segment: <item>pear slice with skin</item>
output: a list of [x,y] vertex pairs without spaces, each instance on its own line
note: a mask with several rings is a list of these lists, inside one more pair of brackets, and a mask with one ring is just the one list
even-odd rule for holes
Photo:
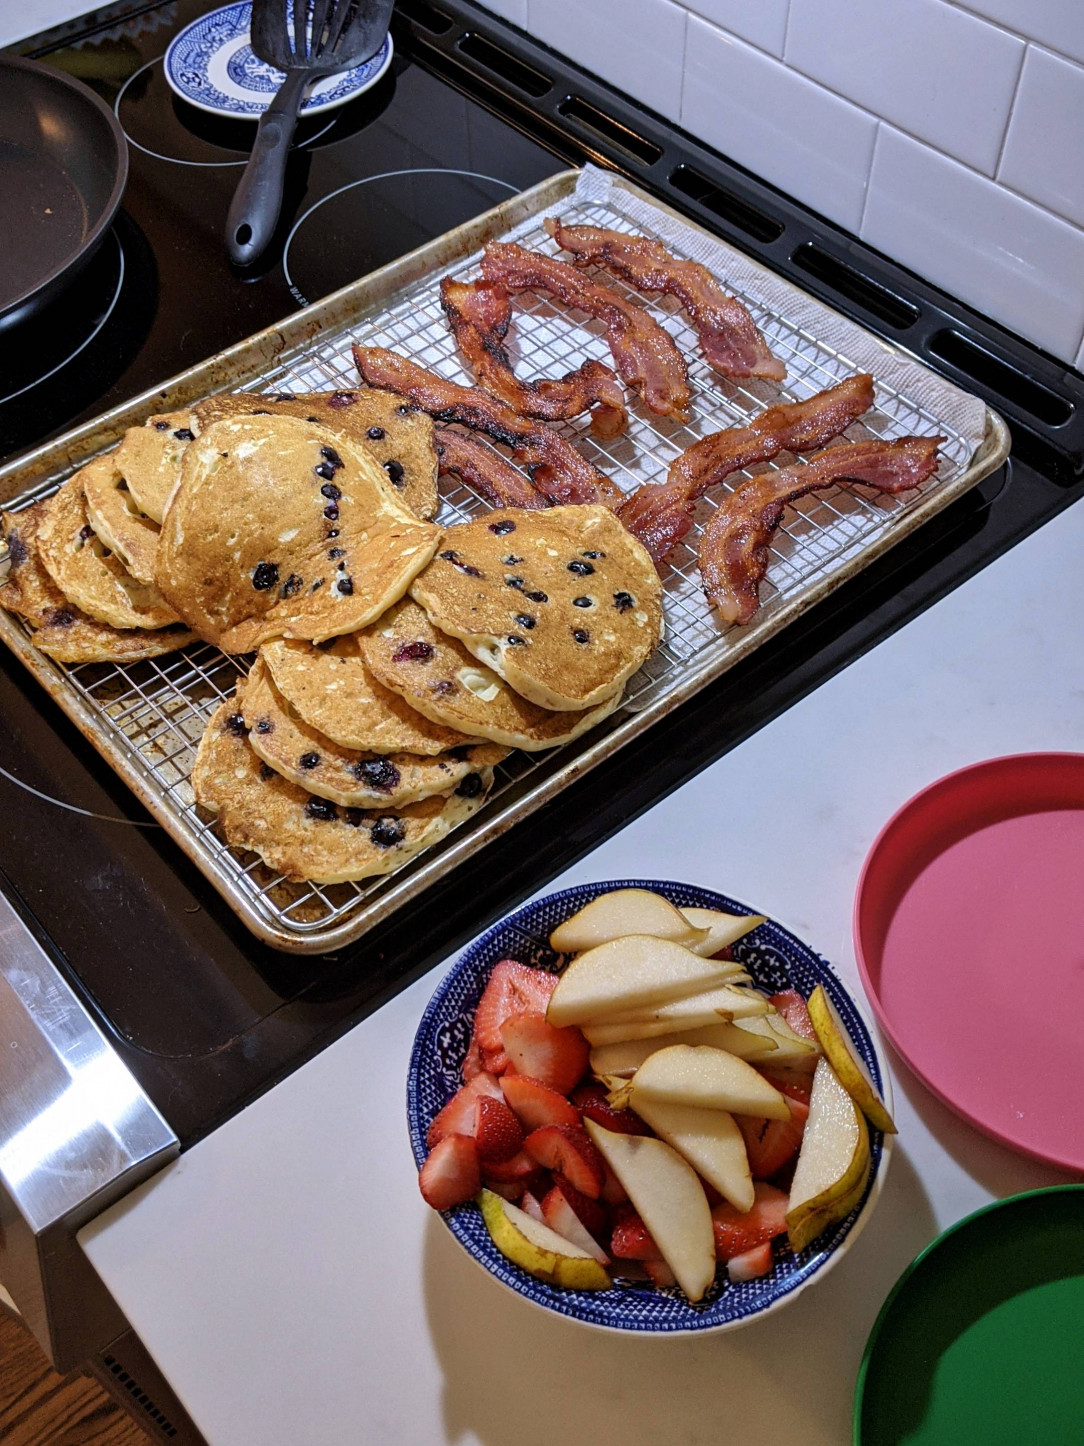
[[741,916],[728,914],[715,910],[699,908],[682,908],[681,912],[691,925],[707,931],[705,937],[697,943],[687,945],[702,956],[709,957],[728,947],[767,920],[767,916],[759,915]]
[[691,947],[707,938],[708,930],[691,923],[681,911],[660,895],[647,890],[628,888],[601,894],[560,925],[550,936],[550,947],[560,952],[582,952],[616,939],[637,935],[660,938]]
[[808,1116],[788,1202],[787,1220],[789,1240],[796,1252],[803,1249],[832,1224],[849,1214],[866,1180],[870,1161],[869,1138],[865,1116],[840,1082],[826,1057],[819,1059],[813,1080]]
[[644,1099],[634,1088],[630,1096],[630,1106],[656,1133],[688,1161],[702,1178],[714,1186],[738,1211],[745,1213],[753,1207],[755,1195],[744,1138],[732,1115],[725,1111],[699,1109]]
[[808,1063],[811,1067],[819,1052],[817,1045],[799,1035],[788,1026],[780,1014],[772,1013],[762,1016],[743,1019],[735,1022],[735,1028],[750,1034],[771,1040],[777,1047],[771,1058],[772,1066],[796,1063]]
[[560,977],[549,1001],[546,1018],[553,1026],[580,1025],[611,1015],[659,1004],[694,993],[703,992],[725,980],[719,964],[703,958],[679,944],[649,936],[635,935],[609,941],[589,950],[572,960]]
[[725,1050],[741,1058],[757,1062],[774,1061],[779,1045],[775,1038],[757,1034],[726,1022],[720,1021],[705,1028],[599,1046],[592,1049],[590,1056],[590,1068],[595,1075],[632,1076],[649,1056],[675,1044],[712,1047]]
[[713,1225],[707,1198],[697,1173],[679,1153],[661,1139],[612,1132],[585,1117],[584,1126],[633,1204],[688,1299],[693,1302],[701,1300],[715,1278],[716,1264]]
[[874,1127],[885,1133],[896,1134],[896,1127],[864,1063],[854,1049],[844,1025],[822,985],[818,985],[807,1002],[810,1018],[819,1041],[840,1082]]
[[646,1099],[787,1121],[792,1118],[785,1097],[749,1064],[724,1050],[703,1046],[674,1045],[650,1055],[632,1078],[632,1090]]
[[612,1281],[599,1262],[586,1252],[512,1204],[489,1190],[482,1189],[478,1201],[487,1229],[498,1250],[510,1260],[532,1275],[551,1284],[572,1289],[595,1290],[612,1288]]
[[707,991],[646,1009],[605,1016],[584,1026],[584,1033],[592,1045],[599,1045],[706,1027],[714,1023],[768,1014],[772,1008],[765,997],[754,990],[723,985]]

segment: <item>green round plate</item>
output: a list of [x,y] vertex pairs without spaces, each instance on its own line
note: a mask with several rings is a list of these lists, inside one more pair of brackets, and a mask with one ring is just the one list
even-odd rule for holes
[[1019,1194],[985,1207],[945,1231],[908,1266],[882,1308],[868,1341],[857,1383],[854,1419],[854,1446],[1082,1446],[1084,1430],[1084,1185],[1066,1185]]

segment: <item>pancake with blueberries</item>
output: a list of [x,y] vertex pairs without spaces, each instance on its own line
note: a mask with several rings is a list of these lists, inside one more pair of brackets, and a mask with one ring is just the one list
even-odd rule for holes
[[620,693],[627,679],[645,662],[661,639],[663,590],[649,553],[607,507],[586,504],[535,511],[496,511],[447,530],[437,555],[412,585],[411,594],[438,628],[455,638],[524,697],[539,706],[559,711],[592,708]]
[[291,783],[259,759],[251,747],[243,718],[230,698],[211,717],[197,751],[191,779],[197,802],[216,815],[220,832],[229,845],[257,853],[269,867],[291,879],[331,884],[391,873],[481,808],[492,783],[492,769],[468,777],[482,780],[447,796],[436,796],[395,809],[344,809]]
[[116,461],[115,451],[101,459],[101,466],[88,466],[81,472],[88,516],[96,534],[120,559],[130,574],[141,582],[152,586],[154,577],[154,561],[160,530],[159,525],[140,510]]
[[481,772],[494,767],[508,751],[493,744],[482,743],[431,757],[407,753],[376,754],[343,748],[295,717],[277,690],[260,655],[245,681],[238,689],[237,704],[248,728],[250,742],[257,755],[285,778],[316,795],[346,806],[366,808],[395,807],[466,786],[466,796],[481,789]]
[[114,454],[115,463],[139,509],[156,523],[161,523],[169,500],[179,480],[182,459],[188,443],[193,440],[199,425],[191,410],[182,410],[150,417],[145,425],[128,429]]
[[402,503],[383,470],[365,450],[321,426],[294,417],[245,415],[210,424],[186,450],[180,483],[163,524],[156,560],[156,580],[164,597],[200,636],[230,652],[248,652],[270,637],[292,637],[317,641],[349,633],[368,624],[401,597],[435,552],[442,529],[417,519]]

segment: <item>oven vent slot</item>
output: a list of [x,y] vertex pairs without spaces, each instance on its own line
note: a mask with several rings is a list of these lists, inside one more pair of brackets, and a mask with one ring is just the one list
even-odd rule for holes
[[559,114],[646,165],[653,165],[663,154],[662,148],[577,95],[569,95],[556,107]]
[[784,233],[784,225],[717,183],[709,180],[693,167],[684,164],[677,167],[669,177],[670,184],[680,193],[695,201],[709,211],[756,240],[771,243]]
[[1039,421],[1051,427],[1063,426],[1072,419],[1075,410],[1071,403],[957,331],[946,328],[934,334],[927,342],[928,351],[992,392],[1014,403]]
[[829,254],[813,243],[808,242],[796,248],[791,259],[805,273],[821,281],[838,294],[856,303],[866,311],[899,331],[906,329],[918,320],[920,313],[917,307],[861,273],[840,259]]
[[397,0],[396,9],[409,19],[434,35],[442,35],[452,28],[453,20],[423,0]]
[[538,71],[527,65],[481,35],[470,31],[458,40],[457,49],[483,67],[532,97],[540,97],[552,90],[552,81]]
[[172,1438],[178,1436],[178,1430],[140,1387],[138,1383],[113,1356],[108,1354],[101,1358],[111,1374],[130,1396],[135,1404],[153,1421],[158,1429],[164,1436]]

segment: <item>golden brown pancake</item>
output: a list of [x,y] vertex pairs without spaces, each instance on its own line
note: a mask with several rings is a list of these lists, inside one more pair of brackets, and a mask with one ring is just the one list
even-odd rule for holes
[[114,466],[104,465],[84,468],[81,474],[89,519],[97,535],[120,559],[130,574],[141,582],[153,586],[154,562],[160,529],[159,525],[140,511],[120,469],[115,464],[115,453],[111,453]]
[[129,428],[115,452],[116,464],[139,508],[155,522],[161,523],[169,499],[179,479],[183,454],[199,425],[192,412],[183,410],[151,417],[144,426]]

